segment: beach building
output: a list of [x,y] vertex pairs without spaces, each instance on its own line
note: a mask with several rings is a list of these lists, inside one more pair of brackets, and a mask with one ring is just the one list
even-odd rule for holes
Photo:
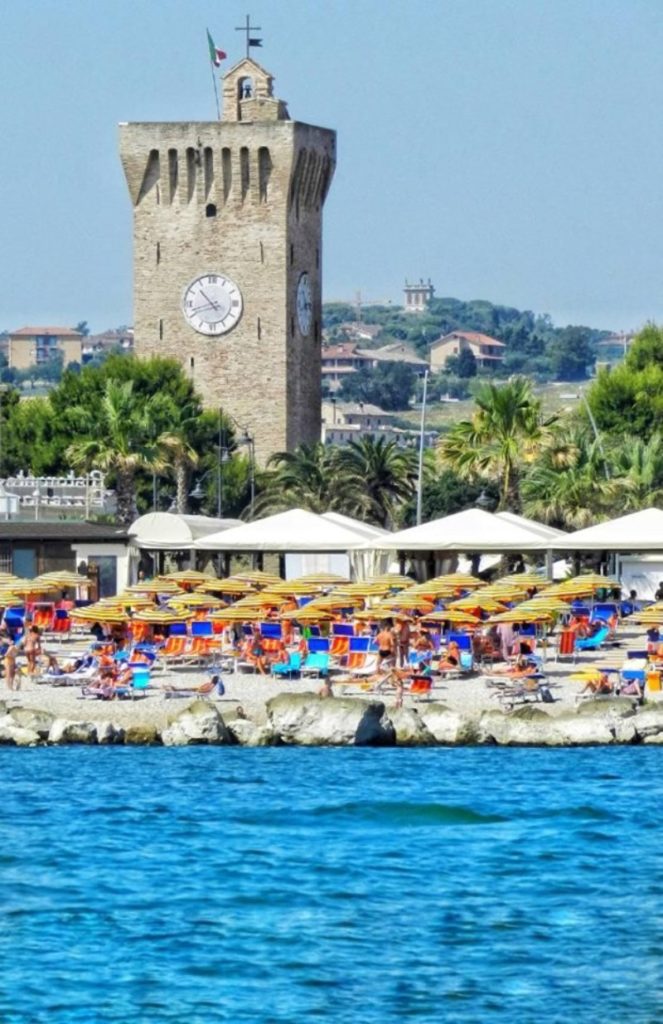
[[9,333],[7,349],[8,366],[12,369],[22,370],[41,365],[61,355],[64,367],[71,362],[82,363],[83,334],[69,327],[47,326],[26,326]]
[[104,474],[96,469],[80,476],[71,471],[66,476],[51,476],[37,477],[22,470],[16,474],[0,480],[0,520],[23,519],[35,521],[73,519],[84,520],[94,515],[114,515],[116,510],[116,496],[114,491],[106,488]]
[[82,363],[88,362],[96,356],[102,356],[116,350],[128,354],[133,352],[134,341],[132,328],[127,328],[123,330],[110,330],[94,335],[87,336],[82,342]]
[[31,579],[42,573],[60,571],[75,571],[89,576],[93,583],[93,597],[111,596],[122,590],[128,581],[129,555],[129,539],[125,529],[114,525],[106,525],[84,522],[0,521],[0,571]]
[[461,351],[468,350],[472,352],[479,367],[488,368],[499,366],[504,357],[506,345],[502,342],[480,332],[458,330],[449,333],[432,342],[430,346],[430,365],[432,371],[444,370],[447,358],[459,355]]

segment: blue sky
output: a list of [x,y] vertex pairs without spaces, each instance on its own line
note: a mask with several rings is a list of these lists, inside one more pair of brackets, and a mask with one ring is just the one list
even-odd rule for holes
[[[250,8],[265,45],[255,54],[275,76],[277,95],[287,100],[292,117],[337,129],[339,162],[325,214],[324,298],[401,301],[403,278],[432,277],[439,295],[484,299],[549,313],[557,323],[583,323],[620,330],[663,319],[663,73],[663,2],[656,0],[263,0]],[[232,62],[242,55],[241,37],[233,28],[243,22],[247,6],[199,0],[12,0],[3,5],[0,114],[3,131],[0,218],[0,329],[40,323],[67,324],[86,318],[95,330],[131,321],[131,210],[117,153],[118,121],[214,119],[214,102],[205,38],[206,25]]]

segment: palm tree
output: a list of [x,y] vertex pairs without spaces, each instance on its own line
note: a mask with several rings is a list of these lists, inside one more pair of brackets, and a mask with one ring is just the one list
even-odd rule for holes
[[551,441],[531,466],[521,485],[524,515],[552,524],[560,528],[579,529],[609,515],[621,491],[621,482],[606,478],[604,455],[597,440],[583,428],[573,428],[556,432]]
[[114,473],[116,479],[117,521],[128,526],[136,517],[135,477],[137,470],[153,464],[155,460],[154,446],[150,444],[150,422],[149,403],[143,404],[134,393],[132,380],[122,382],[112,379],[107,381],[101,402],[94,412],[80,405],[70,410],[71,419],[84,437],[67,447],[66,456],[74,467],[86,470],[97,468],[106,473]]
[[345,494],[336,467],[336,450],[319,443],[303,444],[292,452],[279,452],[272,455],[267,463],[272,472],[265,475],[264,488],[255,503],[254,510],[255,515],[278,512],[297,507],[320,513],[331,510],[341,511],[345,509]]
[[543,445],[549,441],[555,417],[543,421],[540,400],[534,396],[531,381],[517,375],[502,385],[487,383],[481,386],[475,394],[476,411],[470,420],[458,422],[438,446],[441,462],[466,479],[495,478],[500,482],[500,508],[517,508],[519,504],[519,479],[523,467],[532,461]]
[[646,443],[640,438],[624,437],[617,448],[610,453],[609,458],[611,475],[618,479],[621,485],[621,511],[635,511],[660,504],[663,499],[663,439],[660,434],[653,434]]
[[400,447],[393,441],[368,436],[351,442],[346,447],[339,449],[336,460],[337,471],[344,482],[347,502],[353,513],[367,521],[389,528],[393,527],[399,507],[412,498],[415,492],[418,474],[417,452]]
[[188,510],[188,495],[190,471],[198,465],[199,457],[191,442],[200,418],[199,403],[188,403],[183,406],[177,406],[168,396],[164,399],[156,396],[153,403],[160,422],[168,422],[168,428],[157,435],[155,446],[163,468],[173,469],[176,487],[176,509],[179,514],[185,514]]

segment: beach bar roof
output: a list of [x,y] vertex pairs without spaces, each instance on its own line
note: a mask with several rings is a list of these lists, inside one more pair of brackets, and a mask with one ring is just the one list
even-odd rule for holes
[[562,551],[579,550],[584,551],[601,550],[617,552],[650,552],[663,551],[663,510],[655,508],[648,508],[556,538],[552,543],[542,543],[540,547],[550,547]]
[[349,552],[367,542],[372,548],[376,546],[375,540],[366,541],[367,534],[356,531],[322,516],[303,509],[294,509],[244,524],[232,529],[203,537],[196,542],[195,547],[204,550],[253,552]]
[[554,539],[569,536],[565,532],[549,525],[522,516],[508,511],[494,513],[497,517],[513,524],[518,525],[532,532],[540,534],[543,540]]
[[215,534],[241,524],[239,519],[222,519],[192,515],[184,515],[162,512],[152,512],[139,517],[129,528],[129,537],[136,548],[148,550],[177,550],[193,548],[197,540],[210,534]]
[[544,540],[537,523],[531,528],[476,508],[472,508],[368,542],[363,546],[368,547],[374,546],[383,550],[420,551],[497,552],[541,550],[550,546],[553,540]]

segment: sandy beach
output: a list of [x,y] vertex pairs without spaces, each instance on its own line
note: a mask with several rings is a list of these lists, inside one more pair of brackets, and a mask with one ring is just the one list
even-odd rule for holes
[[[210,678],[210,671],[200,667],[153,673],[151,688],[145,694],[135,699],[111,700],[87,699],[82,696],[80,686],[56,686],[37,682],[21,674],[21,688],[17,691],[0,690],[0,699],[10,707],[20,706],[43,710],[59,718],[74,720],[112,721],[120,725],[148,725],[161,729],[192,700],[193,696],[172,698],[166,695],[166,689],[196,687]],[[239,706],[256,722],[266,721],[266,702],[279,693],[318,693],[322,681],[314,678],[286,679],[255,674],[223,671],[225,695],[211,699],[223,715],[234,716]],[[626,660],[627,650],[642,647],[643,631],[623,628],[620,632],[620,645],[581,655],[576,662],[567,660],[556,662],[552,651],[544,666],[555,703],[540,706],[553,716],[575,708],[583,684],[572,677],[581,669],[595,665],[607,668],[617,668]],[[431,701],[443,703],[451,709],[471,715],[503,707],[486,675],[475,674],[464,678],[435,678],[431,693],[423,699],[405,693],[404,707],[421,707]],[[333,695],[383,700],[387,709],[396,707],[395,691],[377,692],[363,689],[355,684],[345,686],[332,675]],[[46,645],[46,651],[64,658],[71,657],[77,644],[67,644],[62,646]]]

